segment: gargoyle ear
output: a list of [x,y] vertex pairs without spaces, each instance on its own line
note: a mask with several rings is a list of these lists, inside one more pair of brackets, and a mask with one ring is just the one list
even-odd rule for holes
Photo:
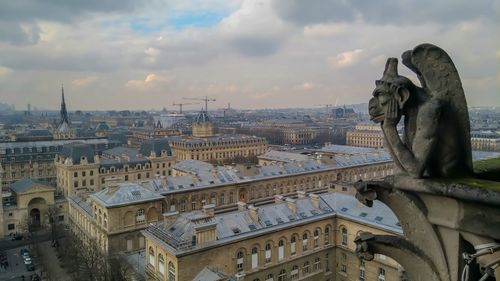
[[403,108],[405,104],[408,100],[410,96],[410,93],[408,89],[404,87],[399,87],[395,96],[397,103],[398,103],[399,109],[403,109]]

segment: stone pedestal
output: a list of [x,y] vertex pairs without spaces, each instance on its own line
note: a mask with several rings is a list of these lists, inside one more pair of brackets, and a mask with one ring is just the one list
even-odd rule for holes
[[[500,260],[500,192],[500,182],[475,178],[451,179],[416,179],[404,176],[391,176],[380,182],[360,182],[355,185],[358,191],[357,197],[360,201],[370,206],[372,201],[376,199],[388,205],[398,217],[404,233],[404,238],[392,236],[379,236],[365,233],[356,238],[358,256],[362,258],[371,259],[375,253],[383,254],[392,257],[404,267],[410,280],[428,280],[451,281],[460,280],[464,267],[468,268],[470,280],[478,280],[487,272],[500,278],[500,267],[489,267],[490,263],[494,265]],[[480,254],[475,258],[475,253]]]

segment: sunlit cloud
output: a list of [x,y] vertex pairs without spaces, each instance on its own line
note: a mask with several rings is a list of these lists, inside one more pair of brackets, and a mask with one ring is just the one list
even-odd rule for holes
[[364,51],[363,49],[354,49],[356,50],[346,51],[339,54],[334,57],[329,57],[327,60],[330,66],[339,68],[346,67],[350,66],[358,62],[362,57],[362,55]]
[[71,82],[73,86],[79,87],[83,87],[88,86],[94,83],[100,79],[96,76],[88,76],[82,78],[76,79]]

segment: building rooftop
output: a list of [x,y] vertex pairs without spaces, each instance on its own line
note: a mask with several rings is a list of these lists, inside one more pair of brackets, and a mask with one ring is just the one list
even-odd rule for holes
[[230,135],[223,135],[213,136],[205,138],[188,137],[174,136],[168,138],[171,143],[182,143],[190,145],[196,145],[211,144],[224,143],[232,141],[244,141],[253,140],[262,141],[266,139],[264,138],[255,136],[235,134]]
[[[374,201],[374,208],[369,208],[359,203],[353,196],[341,193],[328,193],[317,196],[318,204],[314,205],[311,196],[294,200],[290,199],[283,203],[261,206],[257,209],[257,217],[251,215],[251,208],[212,216],[208,216],[204,211],[196,211],[179,214],[177,219],[172,223],[168,225],[163,224],[151,226],[144,231],[145,235],[150,235],[161,241],[176,254],[182,254],[189,251],[195,251],[204,247],[233,242],[244,237],[250,237],[276,231],[279,229],[290,228],[304,223],[336,217],[345,218],[398,234],[403,234],[395,214],[385,205],[378,201]],[[195,245],[191,242],[196,228],[210,224],[216,226],[216,232],[217,240]],[[291,204],[296,205],[296,210],[289,206]]]
[[112,188],[109,187],[105,189],[95,193],[91,194],[90,197],[98,202],[104,206],[109,208],[134,203],[145,202],[149,201],[160,200],[164,198],[161,194],[153,190],[146,188],[139,184],[130,182],[128,183],[119,183],[116,187]]
[[60,153],[60,155],[66,158],[67,159],[71,159],[73,164],[80,164],[80,163],[82,159],[86,159],[89,163],[94,163],[94,151],[92,147],[88,144],[76,143],[70,143],[72,144],[68,144],[64,145]]
[[262,159],[274,161],[285,162],[306,161],[310,159],[310,157],[309,156],[297,153],[286,152],[282,151],[270,150],[265,153],[265,154],[258,156],[259,159]]
[[30,178],[24,178],[13,183],[10,188],[13,191],[16,193],[21,193],[27,191],[33,187],[37,185],[41,185],[46,186],[49,188],[53,188],[51,186],[47,186],[47,185],[41,182],[34,180]]

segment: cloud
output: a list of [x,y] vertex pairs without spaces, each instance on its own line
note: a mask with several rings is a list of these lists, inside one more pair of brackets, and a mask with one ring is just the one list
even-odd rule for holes
[[12,72],[12,70],[8,68],[4,67],[1,67],[0,65],[0,78],[6,77],[9,76]]
[[347,51],[343,52],[334,57],[328,57],[327,60],[330,66],[336,68],[334,67],[340,68],[347,67],[351,66],[356,63],[361,59],[364,52],[364,50],[362,49],[353,49],[355,50]]
[[348,22],[363,21],[374,24],[404,24],[408,25],[425,23],[429,22],[450,23],[481,18],[486,18],[495,19],[494,9],[495,1],[491,0],[467,1],[469,0],[442,0],[437,2],[433,0],[409,1],[390,0],[378,1],[352,0],[353,1],[337,0],[321,0],[313,1],[291,0],[272,0],[272,5],[278,15],[283,19],[298,25],[302,25],[333,22]]
[[318,87],[318,85],[310,82],[304,82],[302,85],[303,89],[308,90],[314,89]]
[[330,23],[328,24],[320,24],[306,25],[303,32],[305,36],[316,37],[329,37],[345,33],[348,29],[348,25],[344,23]]
[[142,80],[128,80],[125,84],[126,87],[129,88],[143,89],[148,88],[155,87],[160,84],[171,82],[174,78],[173,76],[160,75],[158,74],[150,73]]
[[96,76],[89,76],[77,79],[76,79],[71,82],[73,86],[80,87],[84,87],[92,84],[99,80],[100,79]]

